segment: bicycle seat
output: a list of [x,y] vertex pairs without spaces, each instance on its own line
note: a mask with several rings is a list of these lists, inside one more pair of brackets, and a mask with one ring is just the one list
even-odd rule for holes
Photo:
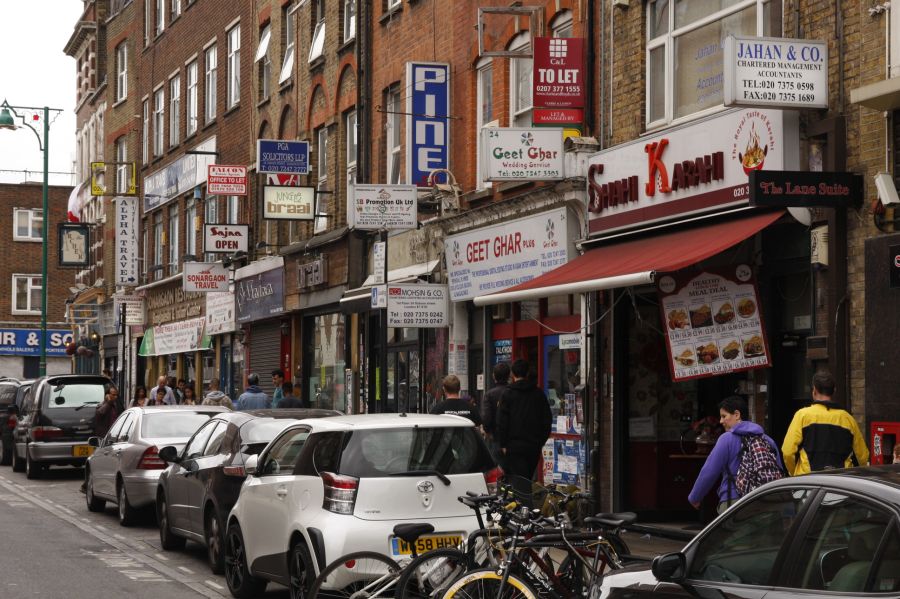
[[608,527],[617,528],[621,526],[635,522],[638,516],[633,512],[622,512],[618,513],[600,513],[595,516],[583,518],[586,525],[598,525]]
[[425,523],[410,523],[406,524],[399,524],[394,527],[393,532],[395,536],[412,545],[421,535],[433,533],[435,529],[433,525]]

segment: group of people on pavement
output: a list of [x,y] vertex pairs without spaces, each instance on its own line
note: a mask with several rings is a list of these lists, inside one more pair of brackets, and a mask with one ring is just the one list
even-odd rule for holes
[[[747,401],[739,396],[726,397],[719,405],[720,421],[725,431],[717,440],[687,499],[695,508],[699,508],[704,497],[718,483],[717,495],[718,499],[717,511],[721,513],[742,496],[760,484],[786,475],[797,476],[816,471],[868,464],[869,453],[865,440],[855,419],[834,400],[835,382],[830,372],[819,371],[812,378],[812,404],[796,411],[780,449],[758,424],[745,419],[748,415]],[[757,478],[748,484],[747,478]]]

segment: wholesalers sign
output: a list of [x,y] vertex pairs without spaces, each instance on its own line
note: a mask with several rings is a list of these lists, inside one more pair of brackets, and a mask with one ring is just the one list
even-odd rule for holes
[[484,128],[482,132],[484,180],[489,181],[509,181],[560,180],[564,178],[563,130],[559,128]]

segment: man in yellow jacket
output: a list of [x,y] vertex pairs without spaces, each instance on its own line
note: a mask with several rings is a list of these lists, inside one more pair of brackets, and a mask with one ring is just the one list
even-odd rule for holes
[[787,432],[782,448],[783,459],[788,473],[794,476],[825,469],[849,467],[868,464],[869,454],[864,438],[855,419],[847,412],[832,401],[835,383],[831,373],[820,371],[812,379],[812,404],[796,413]]

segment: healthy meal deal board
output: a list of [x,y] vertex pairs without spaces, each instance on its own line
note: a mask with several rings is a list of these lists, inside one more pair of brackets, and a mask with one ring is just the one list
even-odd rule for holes
[[770,359],[753,271],[747,264],[732,267],[665,275],[658,280],[662,318],[666,328],[669,364],[673,379],[677,381],[769,366]]

